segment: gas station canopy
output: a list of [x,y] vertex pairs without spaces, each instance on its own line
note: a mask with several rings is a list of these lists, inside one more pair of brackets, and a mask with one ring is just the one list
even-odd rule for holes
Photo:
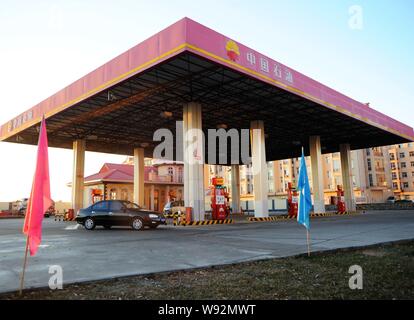
[[308,154],[309,136],[320,135],[323,153],[337,152],[340,144],[349,143],[352,149],[358,149],[414,141],[413,129],[302,74],[192,20],[185,18],[141,43],[78,80],[2,126],[0,132],[0,141],[37,145],[39,123],[44,113],[47,121],[49,147],[72,148],[73,140],[86,139],[86,150],[118,154],[132,155],[134,147],[145,146],[145,156],[151,156],[153,149],[158,143],[153,141],[153,133],[160,128],[168,128],[175,134],[176,122],[183,120],[183,104],[194,100],[202,105],[203,130],[221,127],[241,129],[248,129],[252,120],[264,120],[266,139],[267,161],[298,157],[303,144]]

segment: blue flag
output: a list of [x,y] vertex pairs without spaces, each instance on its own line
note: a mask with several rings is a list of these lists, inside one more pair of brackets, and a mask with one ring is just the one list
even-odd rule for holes
[[297,220],[300,224],[304,225],[309,231],[310,228],[310,219],[309,217],[312,206],[311,192],[310,189],[306,163],[303,150],[302,149],[302,154],[299,172],[298,183],[299,199]]

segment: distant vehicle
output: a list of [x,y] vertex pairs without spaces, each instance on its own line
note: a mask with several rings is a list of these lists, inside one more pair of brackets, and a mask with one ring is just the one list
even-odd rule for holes
[[183,199],[178,201],[173,201],[167,202],[165,206],[164,205],[163,213],[166,215],[172,214],[176,214],[185,213],[185,208]]
[[[24,198],[18,201],[18,207],[17,209],[19,214],[25,216],[26,214],[28,202],[29,199],[28,198]],[[50,216],[55,214],[55,203],[52,199],[52,204],[44,214],[44,217],[50,217]]]
[[24,198],[22,199],[17,201],[17,209],[19,214],[21,215],[25,215],[27,207],[28,199],[29,198]]
[[155,229],[161,224],[166,224],[166,218],[161,214],[143,209],[138,205],[129,201],[115,200],[104,200],[96,203],[87,208],[79,210],[76,217],[76,221],[88,230],[93,230],[97,226],[102,226],[106,229],[109,229],[113,226],[129,226],[136,230],[142,230],[145,226]]
[[395,203],[397,204],[412,203],[413,203],[413,201],[408,199],[403,199],[399,200],[396,200]]
[[387,198],[386,202],[389,203],[395,203],[396,202],[396,198],[393,196],[391,196]]
[[51,205],[45,213],[44,215],[45,217],[49,217],[53,215],[55,215],[56,212],[55,207],[55,203],[52,199],[52,203]]

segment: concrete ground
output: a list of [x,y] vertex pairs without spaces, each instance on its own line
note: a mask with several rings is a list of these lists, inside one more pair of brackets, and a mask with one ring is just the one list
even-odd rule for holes
[[[262,223],[248,223],[228,225],[217,225],[197,227],[182,227],[162,226],[158,229],[138,232],[127,229],[106,230],[98,228],[93,231],[87,231],[72,222],[56,222],[51,219],[45,219],[42,244],[37,256],[29,257],[26,278],[26,288],[48,286],[50,265],[62,265],[64,282],[68,283],[132,275],[225,264],[276,257],[282,257],[306,253],[306,230],[294,220]],[[354,216],[342,216],[311,219],[312,252],[347,247],[365,246],[377,243],[414,238],[414,211],[389,211],[387,212],[371,212]],[[0,292],[14,291],[18,289],[26,238],[21,233],[23,219],[0,220]]]

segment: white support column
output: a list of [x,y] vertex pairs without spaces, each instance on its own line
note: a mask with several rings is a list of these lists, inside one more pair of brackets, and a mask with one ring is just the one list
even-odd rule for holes
[[235,213],[239,213],[240,211],[240,172],[239,165],[232,165],[231,168],[231,192],[232,212]]
[[268,202],[268,170],[266,160],[265,141],[264,122],[260,120],[261,121],[252,121],[250,125],[251,142],[252,160],[253,189],[255,209],[255,217],[269,217]]
[[311,158],[312,176],[313,184],[314,206],[314,213],[325,213],[324,189],[323,180],[322,157],[322,151],[320,137],[318,136],[310,136],[310,152]]
[[151,185],[150,194],[150,210],[154,211],[155,207],[155,186],[153,185]]
[[75,140],[73,143],[73,151],[74,155],[73,162],[73,168],[72,191],[72,208],[74,209],[75,213],[84,206],[83,200],[84,190],[84,175],[85,153],[86,147],[85,140]]
[[341,166],[343,185],[345,199],[346,205],[346,211],[356,211],[356,205],[355,196],[353,190],[353,185],[351,159],[351,153],[350,144],[341,144],[340,147]]
[[184,105],[183,110],[183,130],[184,174],[184,197],[185,207],[193,207],[193,221],[203,221],[205,218],[205,203],[204,180],[204,144],[202,132],[202,109],[200,103],[191,102]]
[[142,148],[134,148],[134,184],[133,189],[134,187],[133,195],[134,203],[138,204],[139,206],[144,207],[144,149]]

